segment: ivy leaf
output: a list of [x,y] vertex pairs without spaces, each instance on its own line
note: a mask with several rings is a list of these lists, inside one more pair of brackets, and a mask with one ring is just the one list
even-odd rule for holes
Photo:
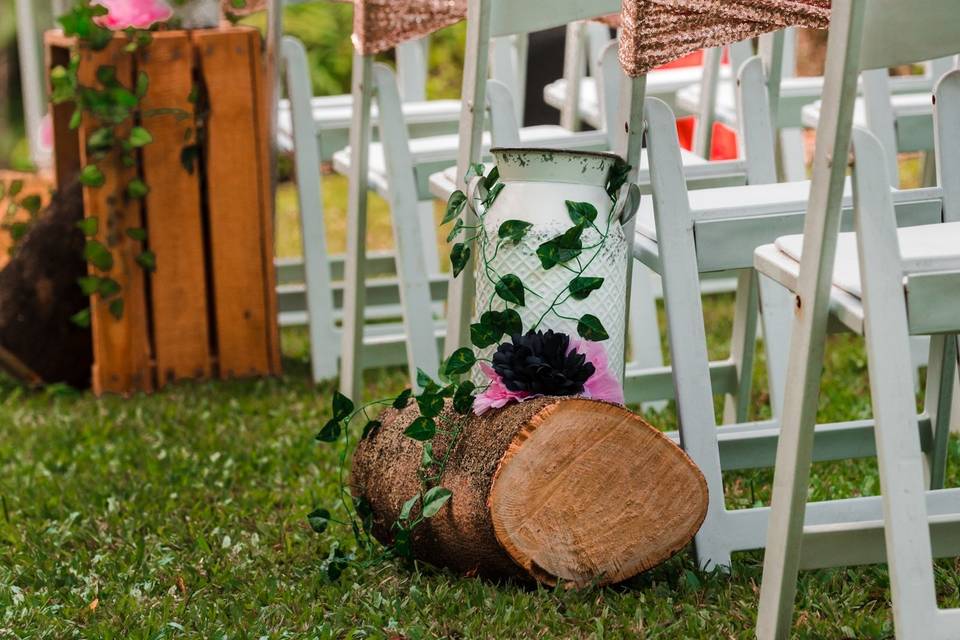
[[470,348],[465,347],[456,350],[447,360],[445,366],[445,373],[448,375],[457,375],[467,373],[476,363],[476,357],[474,353]]
[[498,183],[499,179],[499,170],[497,166],[493,166],[491,170],[483,180],[483,186],[489,191]]
[[579,319],[577,327],[578,334],[586,340],[595,342],[604,341],[610,337],[601,322],[596,316],[589,314],[585,314]]
[[11,182],[9,187],[7,191],[9,197],[13,198],[20,193],[24,185],[24,180],[18,179]]
[[589,277],[581,276],[573,279],[570,283],[568,287],[572,297],[577,300],[582,300],[587,298],[591,292],[600,288],[605,280],[601,277]]
[[507,309],[501,312],[500,311],[499,322],[504,334],[511,336],[522,333],[522,320],[518,312],[513,309]]
[[101,187],[105,182],[105,177],[102,171],[95,165],[91,164],[85,166],[81,171],[79,177],[81,184],[88,187]]
[[433,446],[431,442],[425,442],[422,448],[421,463],[421,467],[427,467],[435,463],[433,456]]
[[86,145],[89,152],[94,153],[107,151],[113,146],[115,139],[112,127],[101,127],[92,132],[86,141]]
[[496,343],[504,333],[490,325],[479,323],[475,323],[470,326],[471,338],[471,343],[475,346],[482,349],[490,346]]
[[457,218],[457,219],[453,227],[447,236],[446,240],[449,244],[462,230],[465,226],[461,218]]
[[458,216],[459,216],[467,202],[467,197],[465,193],[459,189],[453,192],[448,200],[446,212],[441,224],[447,224]]
[[77,108],[73,113],[67,127],[71,130],[75,130],[78,129],[82,121],[82,112],[80,108]]
[[408,521],[412,514],[414,508],[419,501],[420,495],[418,494],[405,501],[398,516],[398,521]]
[[317,441],[330,443],[337,441],[341,433],[341,424],[339,420],[335,418],[330,419],[316,435],[315,438]]
[[507,220],[501,224],[498,230],[498,237],[501,239],[509,239],[515,243],[520,241],[533,225],[528,222],[517,220]]
[[143,98],[147,93],[149,86],[149,77],[147,73],[141,70],[138,74],[135,87],[135,93],[138,98]]
[[575,225],[588,226],[596,220],[598,213],[595,207],[591,203],[585,202],[574,202],[567,199],[565,202],[569,216]]
[[453,406],[456,412],[462,415],[469,414],[473,406],[474,398],[473,393],[475,389],[474,383],[470,381],[463,381],[457,388],[453,398]]
[[35,216],[41,207],[42,203],[41,196],[34,194],[24,197],[19,204],[24,209],[29,212],[31,216]]
[[444,405],[444,401],[443,397],[432,392],[422,394],[416,398],[417,403],[422,417],[431,418],[438,416],[443,409]]
[[626,181],[632,167],[621,159],[619,159],[610,170],[607,182],[606,190],[609,197],[615,198],[620,189]]
[[421,515],[425,518],[430,518],[436,515],[452,496],[452,492],[449,489],[441,487],[432,487],[424,496],[424,503]]
[[452,247],[450,255],[451,264],[453,269],[453,277],[456,278],[466,267],[469,261],[471,253],[471,249],[464,243],[457,243]]
[[91,312],[89,307],[74,314],[70,317],[70,321],[75,325],[82,328],[89,328],[91,320]]
[[9,228],[9,232],[12,239],[15,243],[24,237],[29,230],[30,225],[25,222],[13,222]]
[[432,417],[420,416],[411,423],[404,432],[405,436],[418,441],[424,441],[432,439],[436,434],[436,424]]
[[80,229],[85,236],[89,237],[97,235],[99,225],[97,217],[86,217],[76,223],[76,227]]
[[468,183],[474,177],[478,177],[482,176],[485,168],[482,163],[471,163],[468,167],[465,173],[464,177],[464,181]]
[[78,283],[84,296],[90,296],[97,292],[100,286],[101,278],[98,276],[84,276],[77,280]]
[[96,240],[87,240],[84,247],[84,259],[101,271],[107,271],[111,270],[114,262],[112,255],[105,245]]
[[134,178],[127,184],[126,193],[132,199],[139,199],[144,197],[150,192],[150,188],[141,178]]
[[371,420],[366,423],[362,431],[361,439],[366,439],[370,434],[374,433],[382,426],[382,422],[377,420]]
[[145,270],[152,273],[156,270],[156,257],[153,251],[149,250],[144,250],[134,258],[135,260],[140,267]]
[[146,230],[142,228],[129,228],[125,230],[125,234],[130,238],[136,241],[142,241],[146,240],[147,234]]
[[332,405],[332,410],[334,419],[339,421],[348,417],[353,411],[355,407],[353,401],[338,391],[335,391],[333,396]]
[[120,292],[121,288],[120,284],[115,280],[111,278],[98,278],[99,282],[98,281],[97,291],[101,297],[108,298]]
[[116,67],[112,65],[99,65],[95,72],[98,82],[99,82],[106,87],[118,85],[116,74]]
[[562,234],[543,243],[539,246],[536,252],[544,269],[549,269],[558,264],[565,263],[576,258],[582,251],[581,235],[583,231],[583,226],[575,225]]
[[505,187],[504,183],[498,183],[492,187],[489,191],[483,201],[484,206],[488,208],[492,206],[499,195]]
[[425,372],[421,369],[417,367],[416,380],[418,386],[424,389],[434,389],[438,388],[437,383]]
[[509,303],[524,306],[525,302],[523,284],[519,277],[513,274],[508,274],[501,277],[495,286],[495,293],[502,299]]
[[308,514],[307,519],[313,531],[319,534],[324,532],[328,527],[330,520],[330,513],[327,509],[318,508]]
[[400,393],[393,401],[392,406],[395,409],[400,410],[406,407],[412,394],[412,390],[408,388]]
[[134,148],[140,148],[147,145],[153,141],[152,135],[146,129],[141,126],[134,126],[131,130],[128,140],[129,144]]
[[122,319],[124,307],[124,300],[121,298],[116,298],[111,300],[108,306],[109,313],[117,320]]

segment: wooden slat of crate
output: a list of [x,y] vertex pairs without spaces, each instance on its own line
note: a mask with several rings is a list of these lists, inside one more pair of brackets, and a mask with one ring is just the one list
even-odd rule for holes
[[193,46],[186,31],[156,32],[151,44],[139,52],[137,60],[138,72],[145,72],[149,78],[149,88],[142,102],[142,124],[152,135],[153,141],[142,149],[142,171],[144,180],[151,189],[145,200],[147,215],[148,245],[157,257],[157,269],[150,279],[153,343],[158,386],[176,379],[210,377],[211,357],[205,269],[200,179],[197,171],[187,172],[179,160],[189,132],[195,134],[195,109],[189,99],[193,86]]
[[[80,149],[77,134],[68,127],[76,106],[71,103],[50,104],[50,111],[53,124],[55,153],[54,158],[56,185],[63,185],[75,178],[80,168]],[[75,42],[73,38],[67,38],[59,30],[45,31],[44,38],[47,70],[51,70],[57,66],[68,67]]]
[[271,374],[271,342],[268,336],[272,320],[268,315],[264,283],[269,282],[262,254],[265,240],[261,221],[262,179],[256,159],[258,155],[256,110],[251,109],[251,96],[256,95],[250,56],[259,55],[259,48],[252,50],[249,32],[238,30],[196,31],[191,34],[197,49],[210,107],[206,131],[206,177],[217,350],[221,377]]
[[[0,198],[0,220],[6,220],[8,207],[12,201],[20,202],[28,196],[37,195],[41,197],[41,206],[46,207],[49,202],[53,185],[52,178],[34,173],[7,171],[0,171],[0,183],[8,189],[15,182],[19,180],[23,183],[22,190],[12,199],[6,194]],[[6,266],[9,261],[13,241],[8,229],[0,229],[0,269]],[[29,217],[28,213],[21,208],[11,221],[26,221]]]
[[[124,309],[119,320],[109,312],[107,302],[95,296],[91,298],[91,313],[94,355],[92,382],[94,392],[100,394],[105,392],[126,393],[137,390],[150,391],[153,387],[150,365],[150,347],[148,330],[145,275],[134,259],[142,250],[141,243],[127,236],[126,230],[142,227],[141,203],[115,195],[123,192],[128,182],[137,175],[136,169],[123,167],[118,151],[96,162],[106,176],[106,183],[98,188],[84,188],[84,204],[86,217],[96,217],[100,223],[97,239],[109,246],[115,262],[108,275],[120,283]],[[78,76],[79,84],[97,87],[96,72],[101,65],[115,66],[117,79],[128,88],[133,88],[133,58],[123,51],[124,41],[118,38],[113,40],[103,51],[95,52],[85,47],[78,50],[81,60]],[[80,129],[80,160],[83,165],[93,161],[87,157],[86,139],[99,125],[89,114],[85,114]],[[119,136],[128,135],[130,126],[125,124],[115,130]],[[102,275],[91,266],[91,273]]]
[[[264,282],[267,307],[269,352],[272,373],[280,374],[282,370],[279,328],[279,306],[276,287],[272,284],[276,282],[274,223],[275,216],[271,178],[274,170],[270,165],[272,139],[269,122],[272,96],[268,90],[265,55],[253,55],[251,59],[256,87],[258,87],[260,99],[257,103],[257,133],[255,138],[258,144],[259,171],[261,176],[261,220],[263,232],[262,255],[266,273],[266,278]],[[258,31],[251,30],[251,51],[260,52],[261,37]]]

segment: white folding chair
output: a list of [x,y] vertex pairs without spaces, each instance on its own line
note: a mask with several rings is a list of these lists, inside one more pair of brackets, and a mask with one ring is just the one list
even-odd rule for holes
[[52,2],[35,2],[31,0],[16,0],[15,10],[17,23],[16,30],[25,131],[29,146],[31,159],[35,166],[42,168],[49,167],[52,161],[51,150],[44,149],[40,141],[41,122],[47,110],[42,38],[40,36],[43,30],[52,26],[54,14],[59,15],[65,10],[64,3],[59,0]]
[[[677,140],[670,123],[673,115],[663,103],[651,98],[647,104],[647,137],[653,186],[652,210],[641,206],[635,239],[635,258],[662,273],[681,442],[704,472],[713,498],[705,523],[695,539],[700,564],[729,565],[731,552],[764,547],[766,509],[727,510],[724,505],[722,470],[772,466],[774,448],[778,435],[778,417],[783,415],[783,391],[790,379],[786,372],[787,327],[792,314],[792,301],[772,280],[741,272],[758,286],[765,317],[765,347],[768,354],[773,420],[745,424],[742,409],[728,399],[724,413],[724,425],[717,429],[713,405],[713,395],[738,391],[744,407],[749,395],[748,381],[740,377],[740,387],[730,387],[730,363],[718,364],[708,362],[699,284],[700,273],[728,269],[751,269],[755,249],[789,230],[799,231],[811,183],[801,182],[726,188],[686,193],[676,160]],[[872,424],[868,421],[856,421],[819,427],[815,459],[829,460],[872,455]],[[895,193],[902,225],[934,222],[940,216],[936,189]],[[765,112],[745,118],[774,122],[764,98],[745,99],[741,94],[740,104],[763,103]],[[765,169],[774,170],[772,123],[767,132]],[[742,73],[763,72],[754,61],[742,67]],[[749,369],[751,354],[744,351],[742,369]],[[745,345],[736,332],[733,352]],[[634,114],[629,130],[638,129],[639,116]],[[848,208],[852,197],[848,188],[843,197]]]
[[[798,568],[888,561],[897,638],[946,639],[960,637],[960,610],[938,610],[931,557],[960,555],[960,489],[925,491],[924,449],[933,486],[942,474],[947,415],[956,355],[958,273],[960,269],[957,186],[960,176],[956,156],[960,94],[957,74],[950,74],[937,89],[938,165],[943,186],[936,227],[897,230],[896,193],[889,190],[889,170],[882,146],[874,135],[859,129],[853,134],[856,241],[856,259],[850,237],[839,240],[844,185],[858,72],[939,57],[960,51],[960,16],[953,0],[833,0],[821,123],[817,133],[813,182],[801,241],[786,239],[757,251],[756,266],[796,292],[796,312],[791,339],[788,375],[793,383],[787,390],[776,463],[757,634],[763,640],[790,636]],[[816,418],[829,312],[866,335],[881,496],[807,504],[810,466],[815,446]],[[910,368],[909,333],[931,333],[931,374],[940,384],[928,389],[927,420],[917,420]]]

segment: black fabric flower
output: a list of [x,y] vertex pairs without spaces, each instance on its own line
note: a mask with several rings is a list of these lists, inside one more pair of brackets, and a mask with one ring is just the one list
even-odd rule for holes
[[510,342],[502,343],[492,357],[493,369],[499,375],[507,389],[543,395],[576,395],[583,391],[585,382],[596,372],[592,363],[586,361],[586,355],[569,349],[570,339],[567,334],[548,331],[531,331],[524,335],[514,334]]

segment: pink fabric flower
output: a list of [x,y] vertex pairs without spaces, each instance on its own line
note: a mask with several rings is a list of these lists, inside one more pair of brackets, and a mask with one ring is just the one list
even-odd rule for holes
[[[610,369],[605,349],[601,343],[575,339],[571,339],[568,353],[574,351],[583,354],[594,367],[595,371],[585,383],[581,397],[607,401],[624,405],[624,396],[623,389],[617,377]],[[494,408],[501,408],[511,402],[522,402],[538,396],[524,391],[512,391],[507,388],[498,374],[487,363],[480,363],[480,368],[490,381],[489,387],[475,398],[473,406],[474,413],[479,416]]]
[[163,0],[95,0],[95,4],[101,5],[107,8],[108,14],[96,18],[97,24],[112,30],[122,30],[130,27],[143,29],[148,28],[154,23],[168,20],[173,14],[171,7]]
[[595,373],[585,382],[583,397],[607,401],[619,404],[624,404],[624,394],[623,389],[617,377],[610,369],[605,349],[601,343],[577,339],[570,339],[570,350],[584,354],[586,358],[595,368]]
[[493,408],[500,408],[513,401],[521,402],[534,396],[528,392],[520,391],[512,391],[507,388],[498,374],[487,363],[480,363],[480,368],[490,381],[489,387],[482,393],[475,397],[473,407],[474,413],[479,416]]

